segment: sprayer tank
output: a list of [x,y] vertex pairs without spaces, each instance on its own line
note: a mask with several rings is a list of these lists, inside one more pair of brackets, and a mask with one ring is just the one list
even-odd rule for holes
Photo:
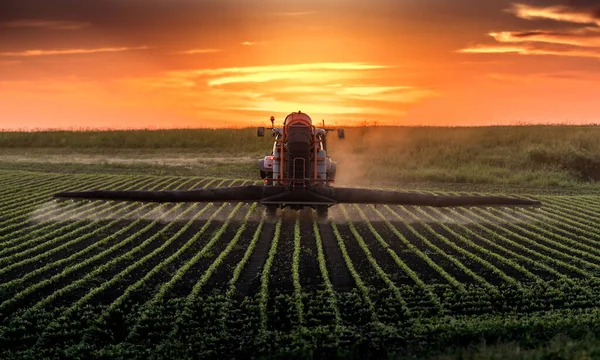
[[[322,149],[318,151],[317,156],[317,170],[318,178],[320,179],[324,179],[325,181],[327,174],[327,164],[326,151]],[[323,186],[323,183],[319,184]]]

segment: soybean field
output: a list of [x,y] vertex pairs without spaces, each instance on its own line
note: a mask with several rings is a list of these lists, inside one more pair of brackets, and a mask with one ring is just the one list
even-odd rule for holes
[[600,195],[522,194],[544,202],[540,208],[435,208],[403,206],[337,205],[331,209],[328,221],[318,221],[312,211],[282,211],[274,221],[264,217],[262,205],[254,203],[224,203],[164,204],[100,201],[53,201],[53,193],[70,190],[179,190],[251,184],[254,180],[206,177],[111,174],[61,174],[0,169],[0,359],[43,358],[221,358],[276,357],[421,358],[475,345],[514,342],[526,350],[538,347],[557,336],[582,337],[600,334]]

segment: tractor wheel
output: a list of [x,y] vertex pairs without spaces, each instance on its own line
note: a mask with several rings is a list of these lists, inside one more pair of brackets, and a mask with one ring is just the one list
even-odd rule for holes
[[332,182],[334,182],[335,181],[337,164],[338,163],[332,162],[331,166],[326,175],[328,180],[331,180],[326,183],[328,187],[329,186],[332,186]]
[[327,220],[328,216],[328,206],[317,206],[316,210],[317,214],[317,218],[322,221]]
[[265,216],[268,220],[272,220],[276,219],[277,215],[277,211],[278,207],[275,205],[267,205],[265,211]]

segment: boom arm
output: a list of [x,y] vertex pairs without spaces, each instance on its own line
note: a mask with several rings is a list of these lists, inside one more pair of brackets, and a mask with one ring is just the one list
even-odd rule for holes
[[421,194],[416,193],[380,190],[349,188],[317,187],[299,190],[292,190],[282,187],[258,186],[241,186],[233,187],[182,191],[103,191],[69,192],[54,195],[55,198],[152,202],[256,202],[274,204],[321,204],[332,205],[340,203],[387,204],[442,207],[481,206],[540,206],[541,202],[533,200],[508,197],[492,196],[456,196]]

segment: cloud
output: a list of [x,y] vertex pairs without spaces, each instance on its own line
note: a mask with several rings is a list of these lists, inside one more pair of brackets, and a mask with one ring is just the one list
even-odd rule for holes
[[42,50],[29,50],[18,52],[0,52],[0,56],[27,57],[41,56],[62,55],[87,54],[95,53],[112,52],[118,52],[134,50],[144,50],[148,48],[147,46],[141,46],[139,47],[109,47],[105,48],[83,49],[64,49]]
[[508,10],[520,18],[529,20],[538,19],[545,19],[563,22],[567,22],[579,24],[591,24],[600,25],[600,18],[597,12],[599,10],[591,7],[576,7],[560,5],[550,6],[534,6],[526,4],[516,3]]
[[[295,64],[201,69],[184,71],[168,72],[161,77],[142,79],[131,79],[129,84],[138,93],[146,92],[151,95],[161,93],[175,94],[185,104],[193,104],[198,114],[216,113],[225,111],[246,114],[250,112],[262,113],[266,112],[283,113],[300,109],[332,117],[347,113],[362,117],[366,114],[376,114],[381,117],[399,117],[404,115],[406,108],[426,98],[437,96],[433,90],[402,84],[395,84],[387,73],[393,66],[379,64],[355,62],[324,62]],[[160,96],[164,99],[171,96]]]
[[262,83],[280,80],[296,81],[302,83],[327,83],[334,80],[353,77],[348,72],[342,72],[323,70],[319,71],[296,71],[280,72],[276,71],[266,72],[260,72],[248,74],[243,74],[231,76],[218,77],[208,81],[209,86],[217,86],[229,84],[244,83]]
[[369,70],[390,68],[391,66],[384,65],[370,64],[358,62],[326,62],[322,63],[311,63],[297,64],[275,65],[252,66],[244,67],[236,67],[208,69],[169,72],[173,75],[192,75],[196,76],[201,75],[218,75],[239,73],[244,74],[271,72],[311,71],[326,70],[338,70],[342,71],[361,70]]
[[436,92],[426,89],[419,88],[411,86],[399,86],[365,85],[322,84],[320,85],[286,85],[274,88],[273,92],[286,95],[291,94],[297,96],[300,94],[308,94],[320,97],[333,96],[349,100],[358,100],[401,103],[413,103],[425,98],[435,96]]
[[600,59],[600,49],[596,51],[583,49],[572,48],[562,49],[546,49],[524,46],[504,46],[500,45],[496,46],[481,45],[479,46],[471,47],[459,50],[460,53],[481,54],[500,54],[513,53],[523,55],[553,55],[557,56],[580,57],[596,58]]
[[[210,87],[218,87],[228,85],[234,85],[247,86],[252,83],[262,83],[280,81],[293,81],[293,85],[297,86],[302,83],[308,86],[314,86],[318,84],[325,84],[330,87],[332,83],[339,83],[336,80],[365,76],[364,71],[371,70],[378,70],[390,68],[390,66],[355,62],[332,62],[328,63],[314,63],[279,65],[273,65],[204,69],[167,72],[164,76],[157,78],[147,78],[139,80],[155,87],[175,88],[179,86],[190,87],[200,84]],[[292,84],[287,83],[287,88]]]
[[585,47],[600,47],[600,28],[588,28],[581,29],[574,29],[562,31],[535,30],[533,31],[511,31],[493,32],[489,34],[497,41],[503,43],[517,43],[538,42],[554,44],[569,45]]
[[267,41],[245,41],[239,44],[246,46],[252,46],[263,45],[267,43]]
[[192,49],[179,52],[177,53],[182,54],[190,55],[197,54],[208,54],[220,52],[223,50],[219,49],[209,48],[206,48],[202,49]]
[[56,30],[75,30],[91,26],[90,22],[68,21],[42,20],[38,19],[24,19],[22,20],[18,20],[3,22],[2,26],[6,27],[17,28],[38,28]]
[[[335,79],[348,78],[353,71],[369,70],[386,68],[387,66],[359,63],[314,63],[310,64],[279,65],[237,68],[229,68],[217,69],[212,71],[212,75],[233,74],[229,76],[216,77],[208,81],[209,86],[216,86],[235,83],[262,83],[277,80],[292,80],[300,82],[326,83]],[[208,70],[209,75],[212,70]]]
[[358,96],[369,96],[396,91],[404,91],[413,89],[413,87],[407,86],[385,86],[371,85],[369,86],[349,86],[345,87],[340,91],[342,94]]
[[544,29],[521,31],[498,31],[488,33],[499,44],[492,45],[482,44],[461,49],[457,52],[472,54],[500,54],[543,55],[590,58],[600,58],[600,8],[597,1],[579,0],[570,0],[567,5],[560,5],[538,6],[520,3],[516,3],[506,10],[519,18],[532,21],[537,20],[551,20],[561,23],[569,23],[568,27],[560,29],[555,28],[550,30]]
[[497,45],[499,46],[477,45],[479,46],[470,47],[458,50],[458,52],[463,53],[489,54],[513,53],[521,53],[525,51],[525,48],[521,46],[503,46]]
[[550,80],[568,81],[572,82],[575,81],[588,83],[591,81],[598,81],[599,75],[592,71],[583,71],[579,70],[577,71],[540,72],[536,72],[523,74],[505,73],[491,73],[486,76],[489,78],[495,80],[504,82],[523,83],[538,83],[539,81]]

